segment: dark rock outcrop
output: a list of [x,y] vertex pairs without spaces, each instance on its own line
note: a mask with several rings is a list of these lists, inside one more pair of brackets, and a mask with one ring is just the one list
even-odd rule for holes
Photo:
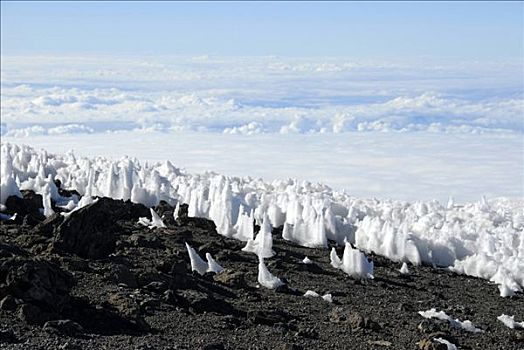
[[116,234],[119,230],[118,221],[123,220],[131,220],[136,221],[139,217],[143,217],[149,215],[149,210],[143,205],[131,203],[130,201],[125,202],[108,198],[100,198],[96,202],[71,213],[56,229],[53,246],[56,250],[74,254],[84,258],[97,259],[105,258],[115,250],[117,237]]
[[21,300],[24,304],[20,307],[20,315],[30,323],[39,323],[45,319],[41,314],[59,314],[68,302],[70,298],[69,292],[74,284],[74,280],[72,276],[53,263],[48,261],[32,259],[9,258],[0,264],[0,283],[2,286],[0,290],[0,297],[5,298],[8,296]]

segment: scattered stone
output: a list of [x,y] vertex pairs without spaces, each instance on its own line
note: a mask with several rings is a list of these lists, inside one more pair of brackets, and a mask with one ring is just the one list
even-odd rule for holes
[[49,332],[55,332],[66,335],[73,336],[84,332],[83,327],[79,324],[71,320],[67,319],[65,320],[58,320],[48,321],[44,324],[43,329]]
[[359,313],[351,310],[347,310],[341,307],[336,307],[329,313],[329,318],[330,322],[337,323],[348,323],[352,329],[352,330],[367,329],[376,331],[382,329],[381,325],[374,321],[368,318],[363,316]]
[[136,298],[132,298],[126,294],[119,292],[115,292],[110,294],[108,302],[119,311],[119,314],[125,319],[131,323],[137,330],[144,331],[148,331],[151,329],[148,323],[145,321],[144,316],[141,312],[141,309],[137,299]]
[[347,321],[350,325],[352,329],[356,329],[365,328],[365,319],[363,316],[356,312],[347,312],[346,315]]
[[341,307],[334,307],[329,314],[329,318],[330,322],[337,323],[346,322],[347,320],[347,314],[345,310]]
[[219,273],[214,275],[213,278],[216,281],[235,288],[241,288],[246,286],[245,277],[245,273],[238,271],[234,271],[230,269],[225,269]]

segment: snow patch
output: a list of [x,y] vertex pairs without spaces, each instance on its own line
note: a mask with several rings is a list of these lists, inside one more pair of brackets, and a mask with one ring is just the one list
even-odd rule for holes
[[[211,219],[216,223],[218,234],[246,241],[245,250],[264,258],[273,256],[272,228],[282,226],[284,238],[307,247],[327,247],[328,239],[346,247],[341,260],[333,250],[330,255],[332,265],[357,278],[372,277],[373,266],[359,250],[376,253],[397,261],[448,267],[457,272],[488,279],[498,284],[504,297],[522,290],[524,283],[524,242],[521,238],[524,230],[523,201],[519,199],[482,199],[477,202],[442,206],[438,201],[420,201],[411,203],[403,201],[370,199],[354,197],[321,184],[289,179],[266,182],[260,179],[231,177],[209,172],[198,174],[187,173],[165,162],[142,165],[137,159],[126,157],[113,161],[102,157],[90,158],[78,157],[71,152],[64,155],[57,155],[3,142],[1,146],[1,200],[3,205],[9,195],[20,195],[20,189],[33,190],[43,196],[47,216],[51,214],[51,200],[57,205],[72,208],[71,198],[64,198],[59,195],[54,180],[60,180],[64,189],[77,189],[82,196],[73,211],[93,202],[93,196],[127,200],[153,207],[163,200],[179,208],[182,203],[188,204],[189,215]],[[260,226],[260,230],[254,239],[254,223]]]
[[435,308],[425,311],[420,311],[418,312],[422,317],[430,319],[431,318],[435,318],[441,320],[448,321],[452,326],[456,328],[460,328],[473,333],[483,332],[483,330],[475,327],[472,322],[468,320],[464,321],[460,321],[459,319],[454,319],[442,311],[437,312]]
[[499,316],[498,315],[497,319],[502,322],[505,326],[510,328],[513,329],[524,329],[524,321],[522,322],[518,322],[514,320],[514,316],[511,316],[503,314]]

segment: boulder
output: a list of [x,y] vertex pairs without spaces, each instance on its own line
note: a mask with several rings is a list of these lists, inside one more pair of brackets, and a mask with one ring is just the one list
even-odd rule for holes
[[[0,276],[6,276],[0,282],[4,287],[2,291],[6,294],[22,300],[24,302],[38,307],[45,311],[56,313],[60,312],[70,299],[69,293],[74,283],[73,277],[69,274],[53,263],[42,260],[36,260],[9,258],[0,264]],[[35,310],[25,310],[29,313]]]
[[19,307],[17,315],[19,319],[27,324],[41,324],[52,318],[56,314],[46,312],[39,307],[35,305],[31,304],[23,304]]
[[57,333],[66,335],[73,336],[77,334],[83,333],[83,328],[80,324],[68,319],[63,320],[56,320],[48,321],[44,324],[43,329],[48,332],[53,333]]
[[41,212],[40,214],[40,208],[43,208],[42,196],[30,190],[22,190],[21,192],[23,197],[12,196],[8,197],[5,204],[8,212],[17,213],[20,218],[21,218],[28,214],[33,214],[39,217],[45,218]]
[[352,330],[367,329],[376,331],[382,329],[381,325],[367,317],[364,316],[360,313],[352,310],[348,310],[341,307],[336,307],[332,309],[329,315],[330,322],[337,323],[348,323]]
[[93,203],[73,212],[57,227],[54,239],[53,246],[54,250],[75,254],[83,258],[98,259],[106,258],[115,251],[116,245],[116,236],[115,232],[119,231],[118,220],[135,220],[148,214],[149,210],[143,205],[131,203],[130,201],[115,200],[104,197]]

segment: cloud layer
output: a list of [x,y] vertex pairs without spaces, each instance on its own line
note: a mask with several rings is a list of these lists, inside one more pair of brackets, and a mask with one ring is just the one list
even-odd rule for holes
[[340,59],[287,59],[275,57],[245,58],[204,57],[121,58],[101,57],[82,58],[66,57],[2,57],[2,133],[11,136],[60,132],[109,132],[133,129],[148,129],[168,131],[190,130],[250,135],[262,133],[334,133],[371,131],[396,132],[426,131],[441,133],[524,133],[523,113],[522,64],[509,62],[457,63],[435,62],[362,62]]

